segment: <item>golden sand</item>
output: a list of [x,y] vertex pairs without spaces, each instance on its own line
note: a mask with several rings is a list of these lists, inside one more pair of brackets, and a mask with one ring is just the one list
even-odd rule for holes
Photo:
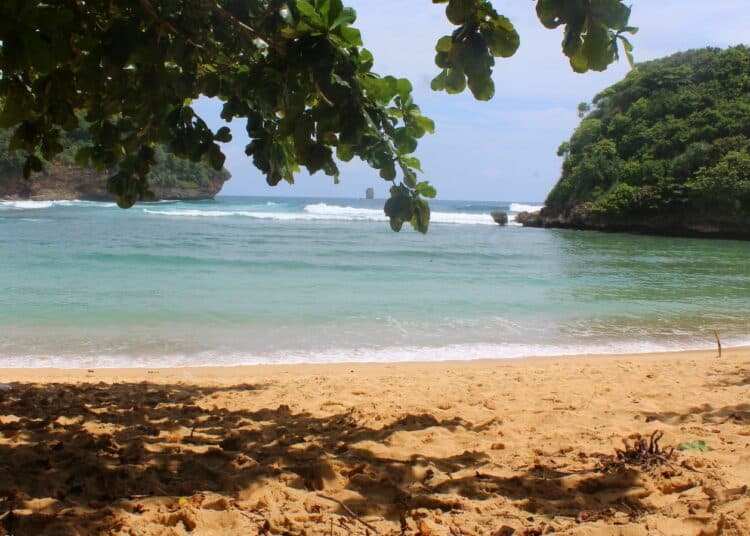
[[[266,366],[215,368],[67,370],[1,370],[0,381],[12,384],[10,390],[0,390],[0,533],[24,534],[243,535],[266,534],[347,535],[379,534],[440,535],[578,534],[749,535],[750,523],[750,349],[732,349],[719,358],[712,352],[433,363]],[[633,453],[628,460],[618,460],[614,453],[631,434],[651,435],[655,430],[664,432],[656,452]],[[668,447],[703,440],[710,451],[677,451],[670,457]]]

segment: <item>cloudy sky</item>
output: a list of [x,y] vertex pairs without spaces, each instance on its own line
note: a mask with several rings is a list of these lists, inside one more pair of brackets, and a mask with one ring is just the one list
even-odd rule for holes
[[[624,59],[603,73],[574,74],[560,51],[561,32],[544,29],[536,18],[533,0],[494,0],[496,9],[510,18],[521,35],[521,46],[513,58],[498,59],[494,72],[496,95],[490,103],[474,101],[468,92],[457,97],[429,91],[429,80],[438,72],[433,63],[435,41],[452,30],[444,15],[444,5],[435,5],[429,0],[343,0],[356,9],[365,45],[375,54],[375,72],[409,78],[413,82],[415,98],[425,114],[436,120],[437,133],[422,139],[416,154],[422,161],[425,177],[437,187],[439,199],[541,201],[558,178],[561,161],[555,154],[557,146],[570,135],[578,123],[576,107],[580,101],[589,101],[596,93],[624,77],[629,68]],[[636,61],[645,61],[685,49],[707,46],[726,46],[749,42],[750,11],[745,0],[632,0],[631,23],[641,28],[634,38]],[[221,193],[225,195],[268,195],[362,197],[366,187],[375,187],[377,197],[386,197],[388,184],[361,162],[342,165],[341,185],[332,185],[332,180],[321,173],[311,176],[300,174],[294,187],[283,183],[272,189],[244,154],[244,128],[237,122],[232,124],[235,140],[226,147],[227,165],[233,176]],[[203,101],[198,109],[207,120],[218,115],[218,104]]]

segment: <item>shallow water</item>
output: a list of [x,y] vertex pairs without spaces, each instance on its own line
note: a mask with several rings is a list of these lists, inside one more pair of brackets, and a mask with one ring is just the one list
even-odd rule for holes
[[456,359],[601,352],[647,351],[714,346],[712,329],[719,329],[725,345],[750,343],[750,243],[736,241],[669,238],[496,226],[489,217],[489,210],[526,208],[518,204],[438,201],[433,204],[433,223],[426,237],[407,230],[392,233],[382,213],[382,200],[227,198],[204,202],[166,202],[137,206],[125,212],[108,203],[70,202],[0,202],[0,366],[134,366],[382,360]]

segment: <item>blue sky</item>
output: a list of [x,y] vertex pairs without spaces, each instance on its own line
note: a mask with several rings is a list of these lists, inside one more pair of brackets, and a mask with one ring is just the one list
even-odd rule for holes
[[[561,32],[544,29],[536,18],[533,0],[494,0],[494,6],[513,21],[521,37],[521,46],[513,58],[497,60],[494,72],[496,94],[492,102],[475,102],[469,93],[455,96],[430,91],[428,82],[438,72],[433,63],[435,41],[452,30],[444,15],[444,6],[427,0],[343,0],[356,9],[365,45],[375,54],[375,72],[409,78],[413,82],[415,99],[425,114],[435,119],[438,132],[421,140],[416,155],[423,161],[424,177],[437,187],[439,199],[542,201],[559,176],[561,161],[556,155],[557,146],[571,135],[579,121],[575,107],[582,101],[589,101],[596,93],[626,76],[629,67],[624,59],[603,73],[574,74],[560,51]],[[746,42],[750,19],[747,0],[632,0],[631,23],[641,28],[633,40],[637,62],[653,59],[682,50],[710,45],[723,47]],[[283,183],[272,189],[244,154],[244,124],[236,121],[231,126],[236,140],[225,146],[227,165],[233,176],[221,192],[225,195],[241,195],[362,197],[366,187],[374,186],[377,197],[386,197],[389,184],[360,161],[342,165],[341,183],[334,186],[332,179],[320,173],[312,176],[300,173],[294,186]],[[204,100],[197,104],[198,111],[211,124],[218,127],[219,104]]]

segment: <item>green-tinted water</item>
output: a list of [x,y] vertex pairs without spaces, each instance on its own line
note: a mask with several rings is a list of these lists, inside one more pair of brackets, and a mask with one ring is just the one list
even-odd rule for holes
[[154,204],[123,211],[111,205],[92,203],[1,203],[0,212],[0,366],[87,366],[466,358],[683,348],[712,346],[712,329],[718,328],[726,344],[750,343],[750,244],[736,241],[678,239],[495,226],[487,215],[491,209],[510,207],[501,203],[436,202],[433,206],[435,223],[426,237],[413,232],[391,233],[382,216],[382,201],[236,198],[223,198],[215,202]]

